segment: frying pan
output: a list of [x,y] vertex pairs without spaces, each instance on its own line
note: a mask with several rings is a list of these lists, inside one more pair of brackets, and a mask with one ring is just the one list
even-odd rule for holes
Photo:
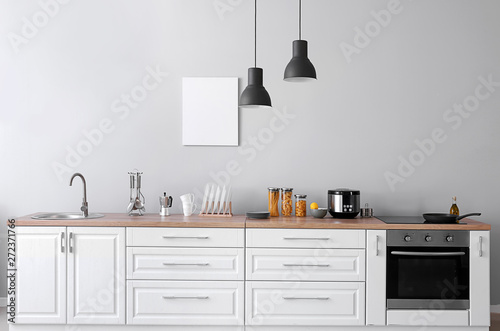
[[459,220],[465,218],[469,216],[479,216],[482,214],[480,213],[473,213],[465,214],[460,216],[451,214],[441,213],[426,213],[422,215],[426,221],[432,223],[458,223]]

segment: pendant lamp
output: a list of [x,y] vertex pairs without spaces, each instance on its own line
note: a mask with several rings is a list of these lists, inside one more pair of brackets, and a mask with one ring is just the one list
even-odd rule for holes
[[257,0],[254,0],[255,11],[254,14],[254,67],[248,68],[248,84],[240,96],[240,100],[239,104],[241,107],[256,108],[264,107],[266,108],[271,107],[271,99],[268,93],[263,85],[263,69],[256,66],[257,44]]
[[316,79],[316,71],[312,63],[308,58],[308,46],[307,41],[301,39],[301,0],[299,0],[299,40],[293,40],[293,56],[291,60],[288,64],[285,70],[284,75],[284,80],[291,82],[302,82],[314,80]]

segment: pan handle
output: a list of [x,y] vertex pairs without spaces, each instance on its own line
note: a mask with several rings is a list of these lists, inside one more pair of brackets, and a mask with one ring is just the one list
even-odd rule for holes
[[481,213],[467,213],[469,214],[465,214],[457,217],[456,219],[457,221],[467,217],[470,216],[481,216]]

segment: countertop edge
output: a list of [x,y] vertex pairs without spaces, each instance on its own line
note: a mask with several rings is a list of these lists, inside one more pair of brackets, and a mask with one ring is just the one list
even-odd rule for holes
[[387,224],[374,217],[370,218],[338,219],[330,218],[318,219],[310,217],[283,217],[259,220],[248,218],[244,215],[233,215],[233,217],[209,217],[194,215],[188,217],[176,214],[164,217],[154,214],[147,214],[143,216],[129,216],[125,214],[113,213],[105,213],[105,218],[82,220],[38,220],[30,218],[38,213],[15,218],[15,226],[48,226],[111,227],[169,227],[192,228],[237,228],[260,229],[350,229],[383,230],[399,229],[404,230],[481,230],[490,231],[492,225],[467,218],[463,219],[466,224]]

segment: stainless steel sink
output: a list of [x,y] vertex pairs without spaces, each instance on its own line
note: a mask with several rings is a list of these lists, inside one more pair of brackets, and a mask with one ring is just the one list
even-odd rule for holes
[[92,213],[85,217],[81,212],[77,213],[78,212],[64,212],[62,213],[45,213],[36,215],[31,217],[32,219],[45,220],[63,220],[84,219],[92,219],[104,217],[104,215],[102,214]]

